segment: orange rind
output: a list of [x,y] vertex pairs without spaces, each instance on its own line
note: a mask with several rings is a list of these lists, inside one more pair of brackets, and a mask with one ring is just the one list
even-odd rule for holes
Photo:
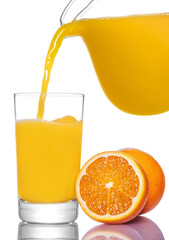
[[136,160],[142,166],[145,171],[148,178],[149,184],[149,193],[147,201],[143,209],[142,208],[141,214],[147,213],[156,207],[162,198],[164,193],[165,187],[165,176],[163,171],[161,167],[157,161],[150,155],[140,150],[132,148],[126,148],[119,151],[121,151],[128,154]]

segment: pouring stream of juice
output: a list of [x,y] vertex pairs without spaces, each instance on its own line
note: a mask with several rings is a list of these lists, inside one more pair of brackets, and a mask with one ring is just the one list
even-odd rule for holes
[[118,108],[128,113],[139,115],[149,115],[162,113],[169,110],[169,27],[169,14],[153,14],[151,15],[141,15],[113,18],[105,18],[77,20],[63,26],[57,31],[52,40],[46,59],[44,74],[37,116],[38,119],[42,119],[44,114],[44,104],[51,71],[55,57],[62,43],[63,39],[67,36],[81,36],[86,44],[94,66],[98,78],[103,90],[110,101]]

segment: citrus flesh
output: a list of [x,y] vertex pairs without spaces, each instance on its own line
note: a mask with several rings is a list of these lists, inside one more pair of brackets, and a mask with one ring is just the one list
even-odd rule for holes
[[137,216],[145,205],[148,196],[148,192],[149,186],[147,177],[142,167],[131,157],[127,154],[120,152],[103,152],[92,157],[82,168],[77,178],[76,185],[76,195],[79,203],[88,216],[98,221],[106,223],[115,223],[113,224],[123,223],[131,220]]
[[165,187],[165,176],[163,171],[161,167],[157,161],[150,155],[140,150],[133,148],[124,148],[126,149],[121,149],[121,151],[127,153],[137,161],[138,161],[145,171],[148,178],[149,184],[149,193],[147,201],[144,207],[141,212],[141,214],[146,213],[150,211],[157,206],[157,205],[160,201],[164,193]]

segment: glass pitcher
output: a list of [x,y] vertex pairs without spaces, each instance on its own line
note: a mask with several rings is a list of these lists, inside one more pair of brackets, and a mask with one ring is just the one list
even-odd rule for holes
[[73,19],[74,24],[67,36],[79,35],[82,37],[88,49],[97,75],[102,88],[108,99],[116,106],[120,109],[131,114],[142,115],[150,115],[162,113],[169,110],[169,69],[168,65],[169,55],[169,16],[167,12],[169,5],[166,0],[158,1],[136,1],[132,0],[126,1],[122,0],[116,1],[108,0],[100,1],[96,0],[88,1],[80,0],[76,1],[71,0],[62,13],[60,20],[61,25],[65,26],[66,23],[70,23]]

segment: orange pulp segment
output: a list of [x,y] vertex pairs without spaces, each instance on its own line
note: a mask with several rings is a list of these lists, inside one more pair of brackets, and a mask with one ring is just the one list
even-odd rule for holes
[[92,218],[96,220],[101,222],[112,223],[123,223],[128,221],[136,217],[140,212],[144,206],[146,202],[148,195],[148,180],[146,175],[142,167],[131,157],[127,154],[119,152],[103,152],[93,157],[84,165],[79,174],[77,178],[76,185],[76,195],[79,202],[84,211]]

